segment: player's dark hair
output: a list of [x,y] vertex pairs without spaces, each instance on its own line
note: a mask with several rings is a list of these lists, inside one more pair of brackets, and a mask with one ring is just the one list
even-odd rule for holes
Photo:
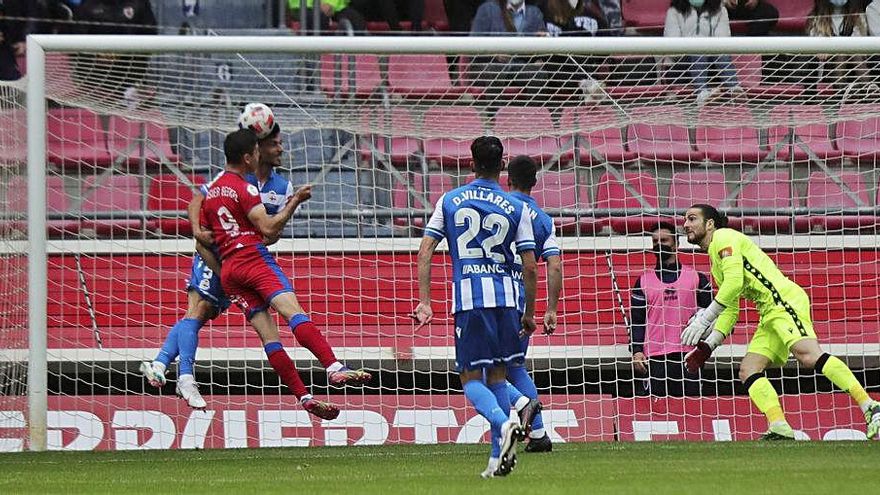
[[239,129],[228,134],[227,135],[224,142],[224,152],[227,163],[234,164],[240,164],[245,154],[253,153],[254,149],[257,144],[257,137],[255,133],[249,129]]
[[503,153],[503,146],[501,142],[497,137],[491,136],[482,136],[475,139],[470,146],[473,160],[474,171],[479,175],[491,175],[499,173],[503,167],[503,163],[502,159]]
[[713,206],[706,204],[695,204],[690,207],[700,209],[705,220],[714,220],[715,229],[725,228],[728,224],[728,219],[724,214],[720,212]]
[[670,222],[666,221],[659,221],[648,231],[653,234],[660,230],[666,230],[675,235],[677,232],[676,226]]
[[281,130],[280,125],[276,122],[275,122],[272,128],[272,129],[268,135],[262,139],[259,139],[259,143],[273,138],[280,134]]
[[537,163],[531,157],[524,155],[519,155],[512,159],[508,165],[508,173],[510,186],[522,191],[528,191],[532,189],[537,182]]

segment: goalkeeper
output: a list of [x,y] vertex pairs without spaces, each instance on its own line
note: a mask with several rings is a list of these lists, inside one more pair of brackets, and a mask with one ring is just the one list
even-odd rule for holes
[[864,413],[867,424],[867,438],[875,438],[880,430],[880,403],[871,399],[844,362],[822,351],[812,325],[808,295],[802,288],[782,274],[774,262],[752,241],[742,233],[726,227],[727,219],[712,206],[696,203],[685,212],[684,230],[688,241],[709,253],[712,275],[718,287],[717,294],[709,307],[696,313],[682,333],[682,344],[698,346],[684,358],[689,371],[696,371],[731,332],[738,318],[740,298],[744,297],[755,303],[760,316],[759,323],[740,365],[739,376],[755,405],[767,417],[769,428],[762,438],[766,440],[794,439],[793,431],[786,420],[776,391],[763,373],[768,366],[783,366],[791,353],[803,367],[817,369],[839,388],[849,393]]

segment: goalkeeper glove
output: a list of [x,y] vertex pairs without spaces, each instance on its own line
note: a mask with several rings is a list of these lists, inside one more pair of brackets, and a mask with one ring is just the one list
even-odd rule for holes
[[694,374],[699,371],[711,355],[714,350],[722,343],[725,337],[722,333],[716,330],[712,330],[707,338],[698,342],[695,348],[685,355],[685,365],[688,372]]
[[713,300],[709,307],[700,310],[692,316],[687,325],[681,334],[681,343],[685,345],[692,346],[697,344],[701,340],[708,336],[712,330],[712,326],[725,307]]

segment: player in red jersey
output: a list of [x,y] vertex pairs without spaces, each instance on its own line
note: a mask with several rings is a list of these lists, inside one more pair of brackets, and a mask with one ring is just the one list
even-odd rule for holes
[[[284,317],[300,343],[307,348],[326,366],[332,384],[363,383],[371,379],[370,374],[362,370],[352,370],[339,363],[328,343],[300,306],[289,281],[263,243],[264,238],[277,238],[299,204],[311,198],[311,186],[304,186],[273,216],[268,215],[257,188],[245,180],[244,175],[253,171],[259,162],[259,149],[256,136],[252,131],[245,129],[228,134],[224,144],[227,167],[209,186],[202,205],[200,216],[202,226],[212,232],[222,262],[221,283],[227,294],[236,296],[236,302],[251,322],[267,318],[269,305]],[[313,408],[328,408],[327,416],[338,414],[338,409],[328,404],[317,401],[308,395],[294,365],[280,343],[276,330],[274,335],[261,337],[270,362],[283,381],[301,400],[306,409],[321,417]]]

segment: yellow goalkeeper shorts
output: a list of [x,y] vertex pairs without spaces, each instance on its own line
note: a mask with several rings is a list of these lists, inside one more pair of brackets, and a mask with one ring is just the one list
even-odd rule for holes
[[749,344],[747,351],[767,357],[774,365],[779,366],[785,364],[790,354],[790,348],[798,341],[809,338],[816,338],[810,314],[810,305],[808,295],[800,288],[787,290],[783,297],[786,302],[784,306],[777,305],[770,311],[761,315],[757,329]]

